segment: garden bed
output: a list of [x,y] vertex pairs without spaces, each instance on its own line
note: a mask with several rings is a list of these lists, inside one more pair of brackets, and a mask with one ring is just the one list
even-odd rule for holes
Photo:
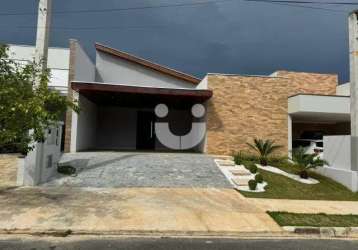
[[272,173],[264,170],[260,170],[260,172],[263,176],[264,180],[269,184],[266,188],[266,192],[262,193],[253,193],[245,192],[241,191],[240,193],[246,197],[253,198],[287,199],[306,200],[326,200],[349,201],[358,201],[358,193],[351,192],[348,188],[336,182],[331,179],[312,172],[310,172],[310,176],[319,181],[320,183],[314,185],[310,185],[304,184],[288,178],[284,176]]
[[281,169],[275,167],[269,166],[263,166],[259,164],[256,164],[258,167],[260,169],[277,174],[279,174],[294,180],[305,184],[318,184],[319,182],[318,180],[311,178],[304,179],[302,178],[298,175],[291,173],[289,173]]

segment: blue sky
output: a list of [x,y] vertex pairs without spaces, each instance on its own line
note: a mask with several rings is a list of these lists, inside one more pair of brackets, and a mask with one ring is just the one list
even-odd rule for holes
[[[203,77],[207,72],[247,74],[269,74],[276,70],[289,70],[339,74],[340,82],[348,81],[349,76],[347,15],[351,9],[335,5],[330,6],[314,5],[315,7],[332,9],[336,11],[288,6],[269,3],[247,2],[243,0],[220,0],[206,5],[158,8],[92,13],[76,13],[54,14],[50,42],[51,46],[67,47],[69,38],[76,38],[82,43],[90,55],[94,56],[94,42],[99,42],[196,76]],[[14,0],[2,2],[0,13],[0,42],[7,43],[34,44],[35,38],[36,15],[18,15],[14,16],[2,15],[8,13],[31,13],[37,11],[37,0]],[[53,0],[53,11],[84,10],[93,10],[164,5],[180,3],[202,2],[206,0]]]

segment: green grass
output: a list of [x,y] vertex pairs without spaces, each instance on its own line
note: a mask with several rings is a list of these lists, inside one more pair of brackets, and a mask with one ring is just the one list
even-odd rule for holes
[[280,226],[307,226],[307,227],[311,226],[318,227],[358,227],[358,215],[338,215],[316,214],[302,214],[282,212],[267,212]]
[[[315,173],[310,172],[310,176],[318,180],[321,183],[312,185],[301,183],[283,176],[266,171],[260,169],[259,171],[262,175],[264,179],[268,184],[266,188],[266,192],[259,193],[255,193],[240,191],[245,197],[254,198],[288,199],[309,200],[326,200],[349,201],[358,201],[358,193],[354,193],[352,192],[344,186],[336,182],[329,178],[320,175]],[[295,172],[295,169],[285,166],[291,169],[285,169],[281,166],[282,169],[288,172]]]

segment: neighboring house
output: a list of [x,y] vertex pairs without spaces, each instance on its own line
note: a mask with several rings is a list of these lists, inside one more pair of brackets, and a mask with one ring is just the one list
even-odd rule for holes
[[[48,54],[48,67],[51,71],[51,76],[49,84],[50,88],[57,90],[63,95],[67,95],[69,67],[69,48],[54,48],[50,47]],[[35,48],[34,46],[21,45],[9,44],[9,58],[13,60],[22,64],[26,64],[33,61],[34,58]]]

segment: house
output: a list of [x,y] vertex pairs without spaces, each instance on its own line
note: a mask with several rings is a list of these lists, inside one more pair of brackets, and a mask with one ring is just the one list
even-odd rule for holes
[[[95,64],[76,40],[70,40],[70,48],[49,48],[48,66],[51,70],[50,87],[79,101],[81,110],[80,115],[68,110],[65,120],[65,136],[64,149],[67,153],[89,150],[148,150],[155,151],[172,150],[159,141],[155,132],[154,123],[159,121],[168,123],[172,133],[176,135],[185,135],[190,131],[193,122],[204,122],[206,126],[204,138],[188,151],[215,154],[230,154],[247,148],[246,143],[255,138],[273,139],[282,146],[281,153],[288,153],[292,148],[292,142],[306,132],[320,131],[325,135],[350,135],[349,84],[338,85],[337,75],[300,72],[279,71],[267,76],[258,76],[209,73],[202,79],[180,72],[101,44],[96,44],[96,57]],[[35,48],[31,46],[10,45],[10,58],[23,63],[32,60]],[[155,106],[162,103],[169,107],[168,117],[163,118],[157,117],[154,112]],[[205,116],[200,118],[192,116],[191,109],[196,104],[203,104],[206,109]]]
[[[266,76],[209,73],[202,80],[198,78],[101,44],[95,44],[96,54],[95,63],[76,40],[70,40],[69,48],[49,48],[48,66],[51,70],[50,87],[78,102],[81,110],[79,114],[69,110],[64,117],[65,129],[63,148],[65,152],[75,152],[93,150],[117,150],[186,151],[213,154],[232,154],[240,150],[248,150],[247,143],[254,138],[271,139],[282,146],[280,154],[287,154],[292,150],[293,142],[305,134],[318,132],[325,135],[325,152],[333,166],[324,168],[322,173],[340,182],[353,190],[357,190],[357,173],[348,161],[350,154],[350,83],[338,85],[337,75],[300,72],[278,71]],[[28,46],[10,45],[10,58],[23,64],[33,59],[34,47]],[[168,144],[157,130],[158,124],[164,125],[165,136],[170,139]],[[157,113],[157,108],[164,105],[164,109]]]
[[[70,48],[70,75],[69,95],[80,102],[81,114],[69,111],[66,117],[65,150],[69,152],[88,150],[151,150],[156,151],[171,150],[157,139],[154,129],[154,123],[160,121],[168,122],[172,133],[176,135],[183,135],[189,133],[193,122],[206,122],[206,135],[191,151],[215,154],[231,154],[246,147],[246,143],[256,137],[272,139],[283,146],[282,151],[286,153],[292,148],[292,141],[306,131],[323,131],[326,135],[350,134],[349,116],[349,97],[336,95],[338,86],[337,75],[298,72],[278,71],[268,76],[254,76],[219,74],[208,74],[201,80],[197,78],[101,44],[96,44],[96,63],[91,61],[77,41],[71,39]],[[198,103],[206,107],[206,115],[199,120],[191,114],[191,108]],[[163,119],[158,117],[154,113],[155,106],[162,103],[169,107],[169,115]]]

